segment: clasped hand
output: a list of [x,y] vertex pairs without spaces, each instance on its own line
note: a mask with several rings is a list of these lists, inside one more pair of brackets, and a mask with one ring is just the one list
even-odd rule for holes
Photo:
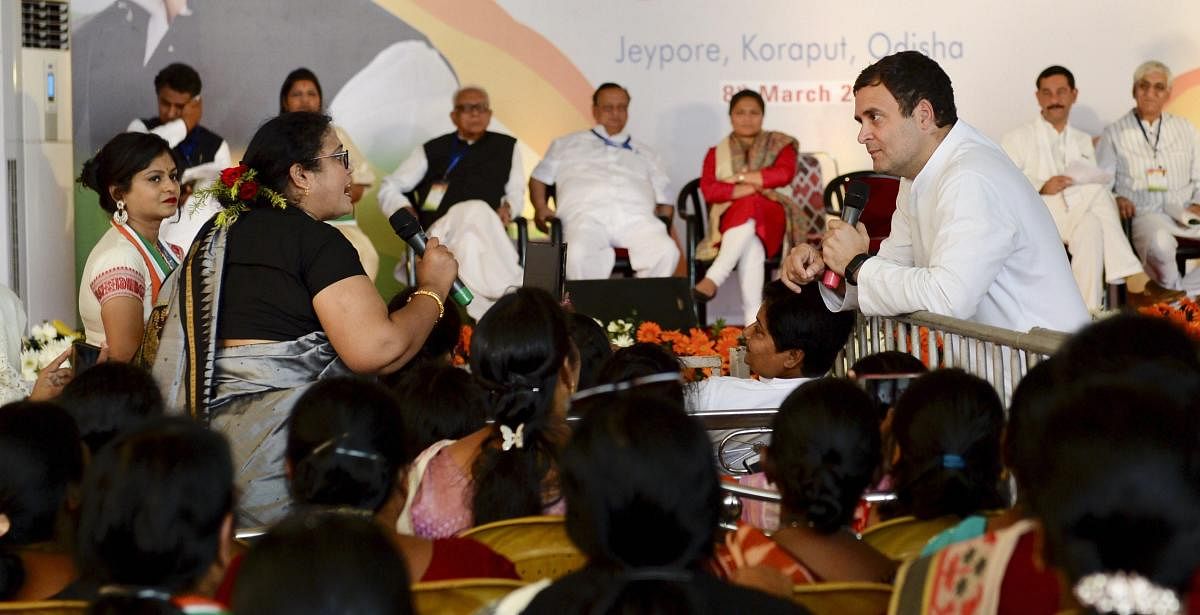
[[845,268],[854,256],[868,251],[870,243],[866,228],[861,222],[854,228],[839,219],[833,218],[827,221],[827,228],[820,248],[807,244],[793,247],[783,262],[781,277],[785,285],[795,292],[800,292],[800,287],[813,281],[827,269],[831,270],[840,275],[844,275]]

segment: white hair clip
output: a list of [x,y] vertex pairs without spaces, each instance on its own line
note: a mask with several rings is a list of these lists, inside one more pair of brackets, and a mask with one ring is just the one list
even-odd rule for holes
[[1181,604],[1174,591],[1154,584],[1149,580],[1135,573],[1116,572],[1112,573],[1096,573],[1085,576],[1075,585],[1074,592],[1082,605],[1092,608],[1099,612],[1127,615],[1174,615],[1180,613]]
[[507,451],[513,448],[522,449],[524,444],[523,439],[523,431],[524,425],[522,422],[514,429],[506,425],[500,425],[500,431],[502,438],[502,451]]

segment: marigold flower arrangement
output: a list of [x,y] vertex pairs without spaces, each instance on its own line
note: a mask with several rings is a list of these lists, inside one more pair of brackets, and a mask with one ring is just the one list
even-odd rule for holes
[[[722,360],[722,374],[729,375],[729,349],[741,345],[741,328],[726,326],[720,321],[710,328],[692,328],[685,332],[678,330],[664,330],[657,322],[645,321],[635,325],[632,319],[617,319],[606,325],[602,324],[613,347],[627,347],[635,342],[658,344],[678,356],[720,356]],[[458,365],[468,364],[472,326],[463,324],[458,344],[453,352],[453,364]],[[704,376],[710,375],[711,370],[704,369]]]
[[225,169],[221,172],[219,181],[197,191],[193,196],[193,213],[206,198],[214,197],[223,209],[215,217],[215,224],[219,227],[225,228],[236,222],[241,213],[249,210],[247,203],[263,195],[275,208],[284,209],[288,206],[286,198],[276,191],[260,184],[256,179],[257,171],[243,164]]
[[1200,341],[1200,305],[1192,297],[1186,297],[1172,304],[1168,303],[1159,303],[1149,306],[1139,308],[1139,313],[1150,316],[1164,318],[1180,327],[1194,340]]

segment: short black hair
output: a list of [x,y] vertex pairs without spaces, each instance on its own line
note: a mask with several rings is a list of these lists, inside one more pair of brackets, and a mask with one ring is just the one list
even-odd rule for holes
[[855,81],[853,89],[856,94],[863,87],[883,85],[896,100],[903,116],[909,117],[921,99],[928,100],[934,110],[936,127],[951,126],[958,120],[951,79],[936,61],[917,51],[904,51],[885,57],[863,70]]
[[146,419],[164,415],[164,405],[161,393],[154,379],[147,371],[132,364],[111,361],[97,364],[79,373],[63,390],[55,401],[74,418],[84,442],[93,456],[120,433],[139,425]]
[[765,114],[765,102],[760,93],[749,89],[743,89],[734,94],[731,98],[729,104],[729,112],[732,114],[734,108],[739,101],[748,98],[756,101],[761,111]]
[[819,377],[829,372],[839,351],[844,347],[856,321],[856,311],[832,312],[827,308],[814,283],[804,286],[802,292],[796,293],[787,288],[782,281],[776,280],[764,287],[763,302],[767,318],[766,328],[774,342],[776,351],[799,350],[804,351],[803,368],[803,377]]
[[155,76],[154,85],[156,93],[166,87],[179,92],[189,94],[194,97],[201,93],[202,82],[197,71],[190,66],[182,63],[172,63],[165,67]]
[[566,319],[568,331],[580,354],[580,372],[577,386],[580,390],[588,388],[596,384],[602,367],[613,354],[612,347],[602,326],[590,316],[578,313],[568,313]]
[[1076,88],[1075,79],[1072,72],[1063,66],[1057,65],[1052,65],[1043,70],[1038,76],[1035,82],[1035,86],[1040,89],[1040,84],[1042,80],[1055,75],[1062,75],[1067,79],[1069,86],[1073,91]]
[[594,92],[592,98],[593,106],[598,106],[598,98],[601,92],[608,89],[618,89],[625,93],[626,97],[631,100],[631,97],[627,89],[617,83],[611,82],[606,82],[598,86]]
[[488,395],[475,379],[464,369],[428,361],[424,361],[401,372],[402,376],[391,383],[391,388],[397,397],[407,450],[408,463],[429,446],[444,439],[457,440],[483,428],[487,422]]

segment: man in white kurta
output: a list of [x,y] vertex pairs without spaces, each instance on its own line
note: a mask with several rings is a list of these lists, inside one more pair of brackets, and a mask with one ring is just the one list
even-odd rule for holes
[[[425,220],[434,219],[428,233],[452,249],[459,260],[459,277],[475,296],[466,311],[477,320],[507,291],[522,284],[523,274],[518,254],[505,229],[512,218],[512,207],[522,208],[524,197],[524,173],[517,140],[510,136],[488,131],[492,113],[488,93],[479,86],[466,86],[455,92],[450,117],[457,131],[436,138],[415,149],[401,165],[384,179],[377,198],[386,217],[403,207],[421,208]],[[416,204],[410,202],[409,193],[417,200]]]
[[[860,309],[864,314],[890,316],[922,310],[1017,331],[1039,327],[1071,332],[1090,321],[1050,215],[1031,185],[999,147],[957,117],[949,78],[935,61],[917,52],[903,52],[886,57],[862,72],[855,84],[855,117],[861,124],[858,140],[865,145],[877,171],[902,177],[891,232],[876,255],[868,254],[869,239],[864,226],[853,227],[839,220],[830,220],[820,253],[810,247],[795,247],[785,261],[784,278],[795,291],[828,268],[844,278],[837,290],[820,287],[830,309]],[[902,92],[903,100],[896,99],[892,91]]]
[[1136,107],[1105,128],[1097,150],[1100,166],[1115,174],[1113,190],[1123,213],[1132,216],[1132,240],[1150,275],[1163,287],[1184,290],[1192,294],[1200,292],[1200,269],[1182,279],[1175,260],[1178,236],[1200,237],[1200,135],[1187,119],[1166,113],[1162,109],[1171,92],[1171,73],[1165,65],[1153,61],[1142,64],[1135,72],[1133,90]]
[[1116,204],[1105,181],[1112,178],[1098,169],[1091,136],[1069,125],[1069,112],[1077,97],[1073,74],[1065,68],[1053,65],[1042,72],[1036,82],[1036,97],[1042,112],[1034,120],[1006,134],[1001,146],[1039,193],[1071,255],[1071,268],[1088,310],[1101,310],[1105,283],[1123,283],[1129,278],[1129,292],[1145,294],[1146,280],[1141,263],[1133,252],[1121,226]]
[[[657,214],[668,217],[674,212],[667,190],[669,181],[659,158],[648,145],[631,137],[626,129],[629,97],[624,88],[614,84],[602,84],[593,96],[593,114],[598,124],[590,129],[557,138],[532,173],[530,190],[538,227],[545,231],[549,217],[558,217],[563,223],[564,240],[567,245],[566,276],[570,279],[597,279],[609,277],[615,261],[614,247],[624,248],[629,251],[630,264],[638,277],[665,277],[674,274],[680,251]],[[549,209],[546,188],[555,185],[556,210]]]

